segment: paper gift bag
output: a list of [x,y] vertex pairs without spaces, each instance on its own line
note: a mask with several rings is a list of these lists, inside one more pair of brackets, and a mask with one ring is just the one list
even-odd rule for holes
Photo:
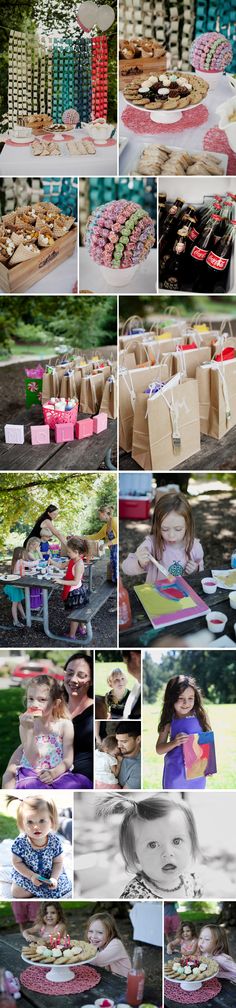
[[236,357],[234,360],[217,365],[213,364],[211,368],[210,406],[209,417],[209,435],[219,439],[223,437],[236,423]]
[[59,384],[59,395],[67,399],[71,398],[76,396],[76,388],[74,371],[69,371],[71,372],[64,373],[61,378]]
[[106,379],[110,376],[112,366],[108,365],[98,372],[88,375],[82,376],[80,396],[80,411],[86,413],[93,414],[98,412],[100,408],[102,399],[103,391]]
[[120,350],[119,357],[119,363],[120,367],[129,370],[127,371],[132,370],[135,368],[136,364],[136,360],[134,352],[130,352],[125,350]]
[[203,365],[197,367],[196,376],[198,387],[199,403],[200,425],[200,432],[208,435],[209,431],[210,397],[211,379],[211,370],[210,365],[205,366]]
[[186,350],[178,349],[178,347],[172,355],[172,374],[174,375],[180,372],[186,374],[187,377],[191,379],[196,378],[196,373],[197,367],[203,363],[211,361],[211,347],[200,346],[195,349],[190,348]]
[[143,391],[156,379],[160,381],[167,381],[168,377],[168,370],[167,366],[162,364],[140,369],[135,369],[129,372],[125,370],[120,372],[119,385],[119,421],[120,443],[121,448],[126,452],[130,452],[132,447],[132,438],[134,414],[135,402],[137,393]]
[[74,371],[74,378],[75,384],[76,396],[80,401],[81,386],[82,376],[89,375],[91,372],[91,364],[92,363],[88,362],[83,365],[81,365],[75,366]]
[[120,337],[120,345],[121,349],[125,349],[127,342],[134,336],[135,339],[142,339],[145,332],[145,328],[141,317],[133,315],[134,316],[129,317],[125,323],[124,323]]
[[146,460],[148,469],[164,471],[171,469],[200,450],[200,427],[198,393],[196,380],[182,379],[177,375],[159,392],[148,398],[145,412],[145,404],[139,400],[144,396],[138,396],[134,424],[132,454],[132,458],[141,465]]
[[51,397],[55,397],[59,395],[59,382],[57,373],[55,367],[50,367],[50,370],[46,371],[43,376],[42,385],[42,402],[44,403],[48,401]]
[[41,365],[37,365],[37,367],[29,368],[25,368],[25,372],[26,376],[25,380],[26,398],[26,406],[28,409],[31,405],[39,403],[41,406],[42,400],[42,381],[44,373],[44,369]]
[[105,382],[103,391],[101,404],[100,408],[100,412],[103,412],[107,414],[108,418],[113,419],[117,419],[117,384],[113,375],[111,375]]

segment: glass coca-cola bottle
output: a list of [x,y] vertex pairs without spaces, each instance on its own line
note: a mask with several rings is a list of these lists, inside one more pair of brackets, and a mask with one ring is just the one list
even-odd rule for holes
[[177,231],[179,219],[184,202],[183,200],[177,198],[173,204],[169,207],[168,212],[166,216],[164,229],[159,239],[159,257],[168,249],[172,243],[173,236],[175,237]]
[[185,263],[186,241],[188,230],[187,226],[186,226],[178,230],[176,240],[175,240],[172,253],[166,258],[165,270],[162,283],[162,288],[170,290],[179,290],[183,289],[184,283]]
[[159,193],[159,238],[163,232],[163,230],[167,214],[167,210],[166,203],[167,197],[165,193]]
[[206,288],[207,292],[221,293],[225,293],[227,289],[227,284],[230,268],[230,264],[235,234],[236,224],[236,220],[230,222],[226,228],[224,235],[219,237],[213,248],[209,250],[206,259]]
[[208,252],[212,246],[214,233],[219,225],[219,215],[213,214],[200,233],[197,242],[193,244],[190,255],[190,263],[189,265],[191,277],[191,290],[195,292],[197,291],[204,292],[205,290],[205,262]]

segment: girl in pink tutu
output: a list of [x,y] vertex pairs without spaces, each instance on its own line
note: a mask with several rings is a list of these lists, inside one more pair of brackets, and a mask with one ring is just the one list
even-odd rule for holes
[[28,681],[27,686],[27,710],[19,717],[19,730],[23,750],[17,772],[15,785],[17,789],[28,789],[32,788],[43,789],[91,789],[92,784],[87,777],[80,773],[76,774],[70,771],[73,764],[73,752],[74,730],[73,723],[63,696],[62,685],[55,679],[44,674]]

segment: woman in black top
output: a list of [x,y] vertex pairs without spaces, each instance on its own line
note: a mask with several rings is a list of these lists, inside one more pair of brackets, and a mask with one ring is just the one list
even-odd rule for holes
[[36,521],[35,524],[23,543],[23,547],[25,548],[27,544],[29,539],[33,537],[40,538],[41,527],[43,523],[46,523],[49,531],[60,539],[62,538],[56,527],[53,523],[56,519],[59,509],[56,505],[50,504],[46,509],[39,517]]
[[88,655],[83,652],[77,652],[68,659],[64,668],[65,673],[64,684],[66,699],[72,719],[74,728],[74,772],[83,774],[93,781],[93,669],[93,660],[92,655]]

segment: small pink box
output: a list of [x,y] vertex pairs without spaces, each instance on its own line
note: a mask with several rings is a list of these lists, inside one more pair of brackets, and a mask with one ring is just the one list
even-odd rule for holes
[[18,424],[6,424],[4,428],[5,442],[9,444],[24,444],[24,425]]
[[56,443],[61,443],[74,440],[74,425],[71,423],[60,423],[55,425],[54,432],[55,430],[55,439]]
[[79,440],[92,436],[94,431],[93,424],[93,420],[90,418],[85,418],[87,419],[80,420],[76,422],[75,429],[75,437]]
[[31,435],[31,441],[32,445],[46,444],[50,443],[50,432],[49,425],[35,425],[30,427]]
[[93,431],[96,435],[97,434],[101,432],[107,428],[107,414],[102,412],[93,418]]

